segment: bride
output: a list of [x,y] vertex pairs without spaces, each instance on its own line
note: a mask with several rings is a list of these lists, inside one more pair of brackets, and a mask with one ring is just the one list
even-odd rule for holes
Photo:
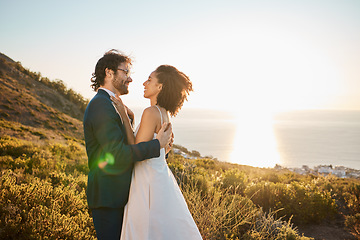
[[[121,236],[121,240],[163,240],[171,239],[178,240],[182,239],[193,240],[202,239],[199,231],[190,213],[184,198],[178,185],[170,169],[168,168],[165,157],[166,153],[170,151],[170,147],[161,149],[160,157],[136,163],[133,172],[131,185],[128,202],[125,208],[124,217]],[[151,73],[147,81],[143,82],[144,88],[144,97],[150,100],[151,106],[145,109],[142,115],[141,122],[134,135],[132,129],[127,113],[128,109],[123,104],[120,98],[112,98],[119,113],[124,122],[128,140],[128,144],[132,144],[147,141],[153,139],[163,124],[170,122],[169,115],[175,116],[182,106],[192,88],[192,84],[188,77],[173,66],[165,65],[161,65],[155,71]]]

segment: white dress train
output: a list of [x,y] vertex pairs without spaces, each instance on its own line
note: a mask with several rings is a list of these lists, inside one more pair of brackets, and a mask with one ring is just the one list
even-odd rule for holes
[[[135,164],[133,172],[131,185],[128,202],[125,208],[124,217],[121,236],[120,240],[197,240],[202,238],[198,229],[190,213],[184,198],[178,185],[173,175],[166,162],[165,155],[165,148],[160,149],[160,157],[142,161]],[[161,123],[163,122],[161,112]],[[154,133],[154,138],[156,137],[156,133]]]

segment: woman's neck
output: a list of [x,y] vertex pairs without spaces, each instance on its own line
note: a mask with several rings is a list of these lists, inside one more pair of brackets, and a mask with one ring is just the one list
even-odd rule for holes
[[155,98],[151,98],[150,101],[150,105],[153,106],[157,104],[157,99]]

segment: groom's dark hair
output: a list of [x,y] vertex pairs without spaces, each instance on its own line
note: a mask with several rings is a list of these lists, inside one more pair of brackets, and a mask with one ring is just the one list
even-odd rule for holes
[[95,72],[92,74],[91,83],[92,81],[91,87],[96,91],[100,86],[104,85],[105,73],[105,69],[107,68],[112,70],[116,72],[119,65],[124,62],[130,64],[131,66],[132,62],[132,61],[130,57],[126,55],[115,49],[106,52],[103,57],[99,59],[97,63],[95,68]]

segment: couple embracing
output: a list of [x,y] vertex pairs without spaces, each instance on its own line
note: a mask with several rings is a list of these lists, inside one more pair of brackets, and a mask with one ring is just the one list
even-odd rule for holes
[[166,155],[170,150],[173,140],[172,128],[169,115],[175,116],[182,106],[192,88],[192,84],[187,76],[174,67],[167,65],[161,65],[152,73],[144,83],[144,97],[149,99],[151,106],[144,110],[139,126],[134,133],[132,127],[134,120],[134,114],[128,107],[123,104],[119,96],[128,93],[128,86],[132,80],[130,76],[131,58],[115,50],[110,50],[97,62],[92,79],[92,87],[97,93],[87,106],[84,117],[84,132],[89,168],[87,195],[88,205],[91,210],[97,238],[101,240],[133,240],[202,239],[198,229],[189,211],[184,198],[175,179],[166,162]]

